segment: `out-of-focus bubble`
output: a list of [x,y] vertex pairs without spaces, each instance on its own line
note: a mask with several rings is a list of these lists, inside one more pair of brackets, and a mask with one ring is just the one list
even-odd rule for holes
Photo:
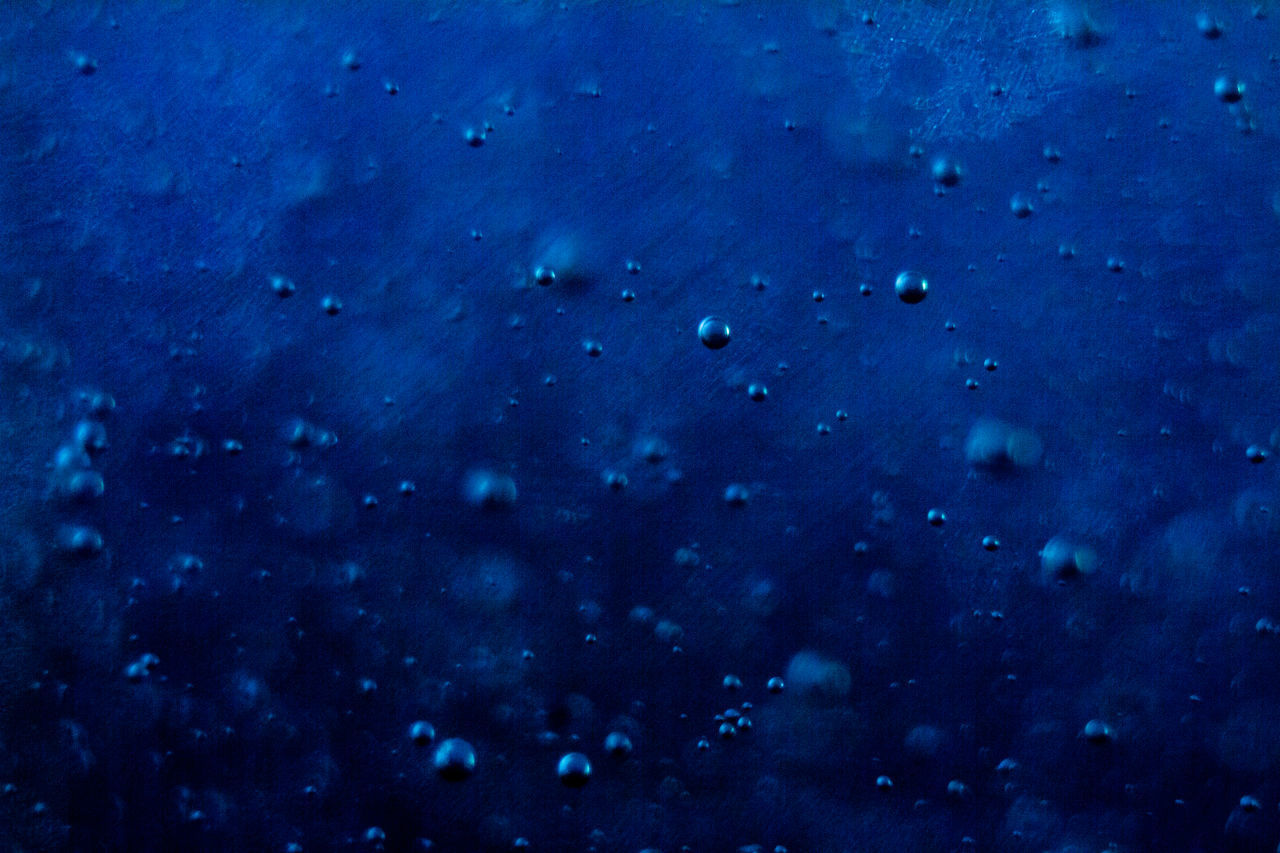
[[1038,436],[1030,430],[1013,426],[995,419],[984,418],[975,423],[966,439],[965,448],[966,461],[974,468],[992,470],[1028,469],[1038,464],[1043,454],[1043,445]]
[[474,773],[477,761],[475,750],[467,741],[459,738],[451,738],[442,742],[437,748],[433,757],[433,764],[440,777],[448,781],[462,781],[467,779]]
[[788,664],[785,678],[792,692],[805,697],[828,701],[841,699],[847,696],[852,688],[852,676],[845,665],[813,651],[806,650],[795,654]]
[[463,496],[467,503],[476,508],[488,510],[510,509],[517,501],[517,489],[513,477],[486,469],[478,469],[470,472],[465,476],[463,484]]
[[1092,574],[1097,569],[1097,553],[1092,547],[1076,542],[1065,536],[1055,536],[1048,541],[1040,551],[1041,569],[1040,581],[1047,584],[1070,581],[1081,576]]

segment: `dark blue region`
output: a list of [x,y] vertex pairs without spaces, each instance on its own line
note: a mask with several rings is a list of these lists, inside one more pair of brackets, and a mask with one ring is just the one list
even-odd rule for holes
[[1280,843],[1280,586],[1277,582],[1280,420],[1279,31],[1272,3],[970,0],[739,2],[13,2],[0,16],[0,546],[0,840],[9,850],[880,851],[1268,851]]

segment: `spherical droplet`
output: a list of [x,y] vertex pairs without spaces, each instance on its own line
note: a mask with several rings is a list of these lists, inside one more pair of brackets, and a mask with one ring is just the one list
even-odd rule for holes
[[577,752],[571,752],[562,756],[557,767],[557,772],[561,782],[567,787],[580,788],[586,785],[592,773],[592,769],[589,759],[584,754]]
[[927,293],[928,283],[925,277],[920,273],[912,271],[904,271],[898,275],[895,284],[895,291],[901,301],[907,304],[917,304],[923,301]]
[[701,341],[708,349],[717,350],[724,348],[730,342],[731,332],[729,325],[724,319],[714,316],[708,316],[701,321],[698,327],[698,334]]
[[476,764],[476,755],[472,746],[467,742],[459,738],[451,738],[442,742],[437,748],[434,755],[433,764],[440,777],[448,781],[463,781],[473,774]]

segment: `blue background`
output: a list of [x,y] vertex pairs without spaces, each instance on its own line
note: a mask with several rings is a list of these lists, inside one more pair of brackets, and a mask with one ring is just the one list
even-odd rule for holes
[[[0,11],[0,829],[10,850],[659,850],[1272,851],[1280,839],[1280,664],[1276,445],[1280,443],[1280,106],[1280,27],[1269,3],[974,0],[612,3],[13,2]],[[449,782],[407,731],[419,719],[475,748],[474,775]],[[561,785],[557,761],[584,752],[594,768],[585,788]],[[908,305],[893,294],[899,272],[924,274],[928,298]],[[726,319],[732,343],[713,351],[697,335],[704,316]],[[605,754],[610,731],[632,738],[629,757]],[[953,187],[934,182],[940,163],[961,170]]]

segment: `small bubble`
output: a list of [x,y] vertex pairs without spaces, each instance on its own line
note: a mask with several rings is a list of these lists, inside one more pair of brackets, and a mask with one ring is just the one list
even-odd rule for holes
[[727,321],[719,317],[713,316],[708,316],[701,321],[698,328],[698,334],[701,341],[708,349],[718,350],[723,348],[729,344],[731,337],[731,331]]
[[917,304],[923,301],[928,291],[928,282],[922,274],[914,271],[902,271],[895,280],[895,291],[901,301],[907,304]]
[[420,747],[429,745],[434,742],[436,734],[434,726],[430,723],[422,720],[419,720],[412,723],[409,729],[409,737],[413,744]]
[[963,175],[963,170],[957,161],[949,157],[940,157],[933,162],[931,169],[931,174],[935,183],[943,187],[950,188],[958,185]]
[[1085,724],[1080,736],[1094,745],[1106,745],[1115,741],[1115,731],[1104,720],[1092,719]]
[[1222,35],[1223,31],[1222,23],[1211,15],[1208,11],[1200,11],[1196,16],[1196,25],[1198,30],[1206,39],[1213,40],[1217,39]]
[[586,785],[592,773],[592,767],[587,756],[579,752],[571,752],[562,756],[557,765],[557,772],[561,782],[567,787],[580,788]]
[[448,781],[463,781],[472,775],[476,766],[476,753],[467,741],[457,738],[451,738],[442,742],[434,752],[433,764],[440,777]]
[[1245,84],[1233,75],[1222,75],[1217,78],[1214,85],[1214,93],[1218,100],[1230,104],[1238,103],[1244,98]]
[[607,753],[614,758],[619,760],[624,759],[630,755],[633,749],[633,745],[631,740],[625,733],[614,731],[607,735],[604,742],[604,748]]
[[287,298],[291,296],[295,293],[297,288],[295,283],[287,277],[280,275],[274,275],[269,278],[271,288],[274,293],[281,298]]

